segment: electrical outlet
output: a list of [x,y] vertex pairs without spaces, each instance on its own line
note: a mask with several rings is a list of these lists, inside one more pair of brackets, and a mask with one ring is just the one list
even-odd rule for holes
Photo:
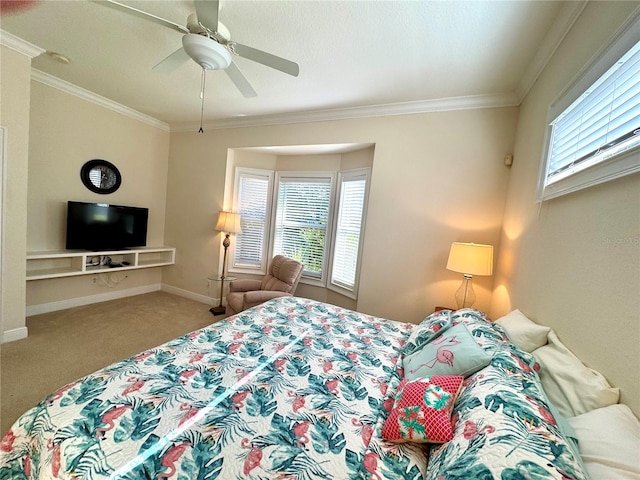
[[211,288],[211,280],[207,280],[207,288]]
[[94,276],[92,276],[91,281],[92,284],[95,285],[97,284],[97,278],[94,274]]

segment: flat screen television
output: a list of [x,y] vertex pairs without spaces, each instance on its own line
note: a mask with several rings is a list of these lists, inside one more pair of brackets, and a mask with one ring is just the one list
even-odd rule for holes
[[148,217],[148,208],[115,205],[99,203],[88,203],[72,201],[68,201],[67,210],[66,249],[78,249],[95,251],[106,250],[119,250],[146,245]]

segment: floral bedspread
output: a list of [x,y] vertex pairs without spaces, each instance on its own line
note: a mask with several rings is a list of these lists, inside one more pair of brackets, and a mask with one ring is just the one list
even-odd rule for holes
[[450,316],[451,323],[464,322],[480,347],[494,355],[489,365],[466,379],[454,410],[455,422],[454,440],[431,449],[428,465],[428,478],[436,480],[481,479],[524,480],[535,479],[579,480],[588,478],[576,445],[568,438],[571,434],[570,427],[548,400],[536,372],[538,366],[533,356],[515,347],[499,325],[488,322],[483,313],[470,309],[463,309],[454,313],[447,311],[429,318],[436,323],[440,316]]
[[290,297],[269,302],[112,365],[59,389],[18,419],[0,443],[0,479],[175,479],[184,480],[243,479],[422,479],[426,473],[426,453],[420,445],[393,445],[380,439],[379,433],[391,391],[399,384],[399,357],[412,325],[372,317],[314,301]]

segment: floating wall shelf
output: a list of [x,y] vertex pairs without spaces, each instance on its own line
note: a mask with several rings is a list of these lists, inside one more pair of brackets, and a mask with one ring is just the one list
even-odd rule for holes
[[[78,250],[38,251],[27,252],[26,261],[26,281],[91,274],[156,267],[171,265],[175,263],[175,247],[144,247],[126,250],[100,251],[95,252]],[[111,257],[111,262],[122,266],[112,267],[105,265],[98,265],[100,257]]]

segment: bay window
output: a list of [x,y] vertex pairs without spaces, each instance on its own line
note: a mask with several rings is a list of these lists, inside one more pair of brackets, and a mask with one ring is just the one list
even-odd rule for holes
[[238,167],[235,174],[234,208],[241,216],[242,233],[236,236],[230,271],[238,273],[264,273],[269,259],[279,254],[298,260],[305,266],[301,282],[329,288],[355,299],[357,295],[370,169],[366,168],[341,172],[298,172],[282,171],[276,172]]

